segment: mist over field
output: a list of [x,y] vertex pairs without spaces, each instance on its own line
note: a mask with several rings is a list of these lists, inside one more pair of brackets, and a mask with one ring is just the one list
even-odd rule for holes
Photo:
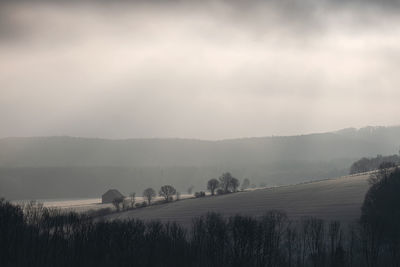
[[348,174],[352,163],[362,157],[372,157],[378,154],[387,155],[397,154],[400,147],[400,127],[368,127],[357,130],[349,129],[329,133],[297,136],[236,139],[220,141],[206,141],[186,139],[134,139],[120,140],[90,139],[65,137],[17,138],[0,139],[0,194],[10,199],[28,199],[90,197],[98,197],[110,188],[117,188],[127,195],[131,192],[141,192],[148,187],[158,188],[164,184],[173,184],[179,192],[186,192],[192,184],[196,191],[205,190],[207,181],[212,178],[217,178],[224,172],[228,171],[242,181],[246,177],[257,187],[295,184],[307,181],[334,178]]
[[[19,1],[1,0],[0,5],[0,139],[0,175],[0,193],[9,198],[80,197],[97,197],[99,193],[111,187],[141,190],[145,187],[173,183],[183,192],[191,185],[204,190],[205,181],[226,171],[231,171],[240,178],[250,178],[255,185],[278,185],[339,176],[347,173],[352,161],[364,156],[398,153],[398,128],[379,129],[369,136],[371,129],[334,133],[339,129],[372,125],[398,125],[399,67],[400,15],[398,1],[270,0],[142,1],[89,1]],[[329,133],[319,135],[297,136],[297,134]]]

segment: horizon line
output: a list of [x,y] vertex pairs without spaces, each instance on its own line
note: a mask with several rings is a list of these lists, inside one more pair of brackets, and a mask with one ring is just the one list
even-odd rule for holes
[[0,140],[11,139],[26,139],[33,138],[31,139],[50,138],[66,138],[89,139],[93,139],[109,141],[118,141],[141,140],[185,140],[209,142],[234,141],[233,140],[257,139],[268,138],[276,138],[295,137],[315,135],[334,133],[339,133],[343,131],[348,130],[358,131],[363,129],[372,128],[378,129],[381,128],[393,128],[400,127],[400,123],[399,125],[392,125],[388,126],[376,125],[377,126],[369,125],[360,128],[354,127],[350,127],[342,128],[338,130],[327,131],[321,132],[315,132],[298,134],[288,135],[270,135],[258,136],[240,137],[217,139],[207,139],[184,137],[139,137],[117,138],[97,137],[66,135],[62,134],[58,135],[49,135],[27,136],[12,136],[0,137]]

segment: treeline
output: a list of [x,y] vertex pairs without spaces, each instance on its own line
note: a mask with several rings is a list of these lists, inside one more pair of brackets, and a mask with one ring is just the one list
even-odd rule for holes
[[[136,204],[136,192],[131,192],[126,200],[124,196],[114,198],[112,203],[117,211],[121,211],[121,205],[123,211],[128,210],[135,208],[140,208],[145,207],[152,204],[156,204],[152,200],[157,196],[156,192],[153,188],[149,187],[144,190],[142,194],[144,201]],[[224,172],[219,178],[218,180],[214,178],[209,180],[207,183],[207,188],[212,196],[214,196],[216,192],[219,195],[224,194],[233,193],[237,192],[240,184],[239,180],[231,175],[232,174],[228,172]],[[162,185],[158,193],[158,196],[162,197],[162,201],[158,201],[157,204],[166,203],[170,202],[174,200],[181,200],[181,193],[175,189],[175,187],[171,185]],[[245,190],[250,187],[250,181],[248,178],[244,178],[242,183],[241,190]],[[197,198],[206,196],[206,192],[202,191],[194,192],[193,196]],[[191,185],[188,189],[188,194],[191,195],[193,190],[194,186]],[[111,210],[107,208],[100,212],[108,213],[112,211]],[[256,185],[251,185],[254,187]]]
[[399,155],[395,155],[387,156],[377,155],[377,157],[372,158],[368,158],[364,157],[357,161],[352,164],[350,168],[350,174],[354,174],[372,171],[378,169],[382,163],[392,163],[395,165],[399,165],[400,163],[400,157]]
[[[235,216],[226,219],[219,214],[211,213],[199,218],[194,219],[191,230],[187,230],[174,223],[163,224],[159,222],[145,222],[138,220],[104,222],[95,222],[87,216],[51,210],[35,205],[30,205],[22,208],[1,200],[0,205],[0,266],[175,266],[327,266],[399,266],[398,257],[392,257],[391,252],[383,253],[381,248],[377,246],[372,236],[360,225],[345,227],[339,222],[328,222],[315,218],[304,218],[297,222],[290,221],[284,213],[279,211],[270,211],[260,218],[241,216]],[[377,256],[371,259],[371,255]]]

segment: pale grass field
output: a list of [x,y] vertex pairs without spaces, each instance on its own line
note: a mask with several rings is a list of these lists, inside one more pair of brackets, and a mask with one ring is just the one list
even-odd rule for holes
[[231,216],[236,214],[249,215],[257,217],[263,215],[269,210],[280,210],[285,211],[290,219],[297,220],[304,216],[314,216],[328,220],[339,220],[343,222],[351,222],[358,219],[360,215],[360,209],[366,193],[369,187],[368,182],[369,174],[354,176],[348,176],[332,179],[287,186],[260,189],[219,196],[190,199],[159,205],[112,214],[105,217],[106,220],[123,219],[129,219],[134,218],[146,220],[159,220],[163,222],[175,221],[184,225],[190,225],[193,218],[206,214],[208,212],[216,212],[221,213],[225,216]]
[[[338,178],[286,186],[254,189],[249,189],[243,192],[218,196],[208,196],[201,198],[196,198],[192,195],[186,194],[181,194],[181,200],[166,204],[152,205],[148,207],[135,209],[111,214],[103,218],[107,220],[136,218],[146,220],[159,220],[163,222],[175,221],[188,227],[194,218],[210,212],[217,212],[229,217],[236,214],[248,215],[258,217],[270,210],[280,210],[285,211],[290,219],[297,220],[304,216],[314,216],[328,220],[339,220],[345,222],[351,222],[359,218],[362,203],[369,186],[367,181],[371,173]],[[50,200],[39,201],[46,207],[62,209],[66,211],[70,210],[78,212],[84,212],[106,208],[115,209],[112,204],[101,204],[101,198]],[[135,197],[135,203],[141,203],[145,200],[141,197]],[[162,197],[156,197],[153,202],[162,202]]]
[[[87,199],[52,199],[34,200],[35,202],[43,204],[44,207],[51,208],[60,209],[65,211],[86,212],[92,210],[97,210],[106,208],[110,208],[115,211],[115,207],[111,203],[103,204],[101,198],[89,198]],[[143,203],[144,201],[143,197],[139,196],[140,197],[135,197],[135,203]],[[179,198],[184,199],[195,197],[192,195],[187,194],[182,194]],[[29,203],[29,200],[20,200],[16,201],[12,201],[13,203],[18,204]],[[151,201],[159,202],[164,199],[160,197],[156,197]],[[130,199],[128,197],[124,200],[129,204]]]

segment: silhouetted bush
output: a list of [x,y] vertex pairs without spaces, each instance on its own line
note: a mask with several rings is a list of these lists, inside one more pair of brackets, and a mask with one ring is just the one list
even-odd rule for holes
[[142,202],[140,203],[136,203],[135,206],[137,208],[142,208],[148,206],[147,202]]
[[204,191],[199,191],[201,192],[195,192],[195,197],[197,198],[201,197],[205,197],[206,195]]
[[218,189],[217,191],[217,195],[220,195],[225,194],[225,191],[222,189]]

